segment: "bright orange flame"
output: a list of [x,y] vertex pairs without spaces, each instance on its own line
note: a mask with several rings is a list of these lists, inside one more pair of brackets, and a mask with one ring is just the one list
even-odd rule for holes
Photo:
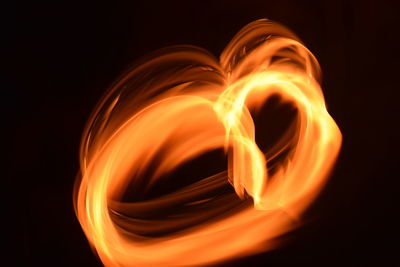
[[[276,247],[276,238],[295,227],[294,222],[316,196],[324,184],[338,154],[341,143],[341,134],[336,124],[327,112],[319,82],[319,65],[314,57],[292,32],[283,26],[267,20],[259,20],[244,27],[232,40],[221,55],[219,62],[204,50],[194,47],[177,47],[161,50],[123,76],[102,100],[89,120],[81,146],[81,178],[76,186],[75,203],[76,212],[85,234],[106,266],[173,266],[202,265],[263,251]],[[149,191],[163,175],[170,173],[180,165],[206,152],[224,146],[228,160],[227,172],[218,173],[170,194],[154,199],[138,202],[123,202],[121,198],[128,186],[138,192]],[[258,109],[274,93],[296,105],[298,113],[296,122],[273,148],[264,153],[255,143],[255,126],[249,110]],[[286,160],[279,161],[272,172],[268,162],[285,152],[289,152]],[[219,192],[229,181],[234,187],[236,194]]]

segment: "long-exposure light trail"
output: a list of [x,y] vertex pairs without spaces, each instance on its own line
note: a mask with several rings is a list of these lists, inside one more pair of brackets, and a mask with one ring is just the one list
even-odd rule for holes
[[[340,149],[342,136],[339,129],[327,111],[320,85],[320,70],[317,60],[293,33],[284,26],[268,20],[258,20],[244,27],[227,46],[218,60],[203,49],[190,46],[182,46],[163,49],[149,56],[118,79],[95,109],[88,122],[82,138],[80,159],[81,171],[75,187],[74,203],[77,216],[91,245],[106,266],[185,266],[213,264],[225,260],[260,252],[277,247],[280,236],[298,226],[302,213],[316,197],[326,182]],[[210,151],[223,148],[228,162],[225,170],[161,196],[134,201],[123,199],[126,194],[145,194],[180,166]],[[293,123],[273,146],[264,152],[256,142],[255,116],[265,102],[275,95],[295,106],[297,114]],[[223,190],[233,185],[234,190]]]

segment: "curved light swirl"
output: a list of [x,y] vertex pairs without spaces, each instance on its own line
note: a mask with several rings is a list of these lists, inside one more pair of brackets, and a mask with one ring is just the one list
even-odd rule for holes
[[[259,20],[244,27],[233,39],[222,53],[219,61],[202,49],[194,47],[174,47],[161,50],[145,59],[120,78],[97,106],[86,127],[81,146],[81,176],[77,181],[74,199],[76,214],[88,239],[106,266],[175,266],[204,265],[271,249],[277,246],[277,237],[294,228],[301,212],[311,203],[323,186],[338,154],[341,143],[341,133],[334,121],[327,112],[319,82],[320,68],[315,58],[293,33],[283,26],[268,20]],[[147,200],[126,202],[122,198],[128,187],[131,194],[148,192],[162,179],[182,164],[207,152],[224,147],[228,161],[227,171],[218,173],[163,196]],[[255,127],[250,111],[259,109],[270,96],[276,94],[295,105],[298,112],[295,122],[271,149],[262,152],[255,141]],[[269,164],[285,152],[285,159]],[[232,184],[236,193],[223,190]]]

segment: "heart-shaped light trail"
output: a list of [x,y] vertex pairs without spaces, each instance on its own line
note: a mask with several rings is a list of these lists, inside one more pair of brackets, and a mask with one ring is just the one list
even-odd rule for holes
[[[320,72],[317,60],[292,32],[283,26],[268,20],[259,20],[244,27],[233,39],[222,53],[219,61],[202,49],[189,46],[167,48],[152,55],[132,68],[115,83],[96,108],[85,129],[81,147],[81,174],[76,184],[74,197],[76,214],[89,241],[106,266],[181,266],[210,264],[275,248],[281,235],[299,225],[300,215],[314,199],[325,183],[339,151],[342,137],[337,125],[327,112],[319,82]],[[161,179],[186,162],[214,149],[224,148],[228,159],[226,171],[207,177],[166,195],[146,200],[126,202],[122,198],[128,187],[131,194],[149,192]],[[259,109],[271,95],[279,95],[283,100],[293,102],[298,112],[294,123],[271,149],[262,152],[255,141],[255,127],[250,111]],[[285,159],[271,165],[268,163],[285,152]],[[221,190],[231,184],[235,191]]]

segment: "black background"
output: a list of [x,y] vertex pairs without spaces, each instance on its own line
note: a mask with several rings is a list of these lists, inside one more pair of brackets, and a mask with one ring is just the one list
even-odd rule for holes
[[396,148],[399,132],[398,75],[399,67],[397,58],[398,8],[388,1],[243,1],[137,1],[90,3],[75,3],[68,1],[14,3],[2,9],[2,37],[3,66],[6,78],[2,86],[2,103],[6,142],[3,153],[7,158],[5,191],[13,193],[6,204],[11,210],[9,235],[13,236],[8,245],[18,256],[7,255],[16,265],[39,266],[102,266],[91,251],[74,213],[72,203],[72,187],[78,168],[78,148],[84,124],[95,104],[108,87],[131,63],[147,53],[167,45],[190,44],[206,48],[217,56],[237,31],[252,20],[266,17],[281,22],[296,32],[321,63],[323,74],[323,86],[328,109],[342,130],[343,146],[337,165],[329,183],[307,214],[313,220],[294,234],[290,243],[278,250],[228,263],[227,266],[289,266],[300,265],[324,266],[335,264],[342,266],[392,265],[399,247],[395,242],[396,223],[394,215],[398,210],[396,193],[398,156]]

